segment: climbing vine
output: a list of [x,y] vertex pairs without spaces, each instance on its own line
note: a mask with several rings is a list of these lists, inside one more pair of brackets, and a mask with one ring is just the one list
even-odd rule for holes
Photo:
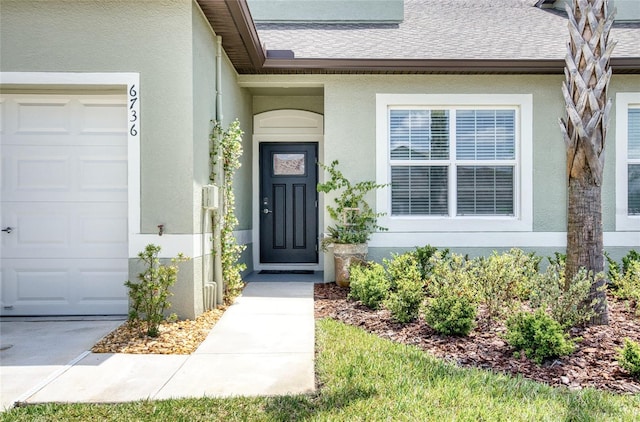
[[242,137],[243,133],[237,118],[225,131],[219,121],[213,121],[213,129],[210,136],[211,144],[210,154],[211,166],[210,181],[216,182],[216,170],[221,163],[222,206],[216,215],[221,229],[220,240],[220,253],[223,279],[225,283],[225,301],[230,302],[240,293],[244,285],[240,272],[247,268],[245,264],[239,263],[240,256],[245,248],[245,245],[238,245],[233,233],[234,228],[239,224],[235,212],[235,198],[233,190],[233,180],[236,170],[241,166],[240,159],[242,155]]

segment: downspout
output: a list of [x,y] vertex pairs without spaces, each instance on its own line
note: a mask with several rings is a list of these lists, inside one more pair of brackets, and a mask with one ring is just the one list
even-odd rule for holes
[[[223,193],[221,183],[224,179],[221,174],[222,168],[220,160],[217,160],[217,168],[215,172],[217,179],[214,183],[218,185],[221,193],[218,197],[218,208],[214,212],[212,220],[213,240],[213,247],[214,251],[213,258],[213,280],[216,285],[216,298],[217,304],[222,304],[224,300],[224,284],[221,257],[221,229],[220,225],[223,220],[224,211],[223,206],[224,206]],[[217,45],[216,52],[216,100],[215,117],[216,121],[222,124],[223,115],[222,110],[222,37],[219,35],[216,36]],[[218,224],[216,224],[216,215],[218,218]]]

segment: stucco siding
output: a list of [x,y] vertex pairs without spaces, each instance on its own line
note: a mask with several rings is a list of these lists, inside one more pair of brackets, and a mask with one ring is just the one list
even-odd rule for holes
[[[565,149],[557,119],[564,115],[564,104],[560,89],[563,77],[559,76],[478,76],[464,75],[362,76],[328,76],[325,86],[325,121],[326,131],[323,163],[338,159],[346,175],[356,180],[376,178],[375,155],[362,151],[374,151],[376,135],[375,122],[376,93],[398,94],[532,94],[533,98],[533,233],[561,233],[566,231],[566,188]],[[615,232],[615,126],[612,121],[609,132],[603,189],[603,223],[605,232]],[[639,76],[622,75],[614,77],[608,96],[614,99],[617,92],[638,91]],[[374,235],[380,244],[391,242],[384,240],[389,234]],[[494,246],[509,246],[505,243]],[[482,226],[477,231],[482,232]]]
[[[2,71],[25,72],[43,71],[52,72],[140,72],[140,80],[142,179],[142,232],[155,232],[158,224],[165,224],[167,232],[184,233],[192,231],[192,210],[178,204],[191,203],[192,145],[191,56],[191,2],[184,0],[158,2],[152,9],[144,2],[108,0],[99,2],[3,0],[0,20],[1,60]],[[171,159],[172,171],[166,172],[166,162]]]

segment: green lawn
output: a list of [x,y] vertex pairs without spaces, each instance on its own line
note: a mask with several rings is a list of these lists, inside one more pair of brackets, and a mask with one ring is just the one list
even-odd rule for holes
[[317,374],[321,387],[315,396],[301,395],[269,398],[195,399],[139,402],[111,405],[41,405],[15,409],[0,415],[1,421],[61,421],[80,420],[141,421],[152,420],[175,421],[285,421],[298,420],[343,421],[437,420],[476,421],[573,421],[640,420],[640,396],[615,395],[592,390],[577,392],[554,388],[522,379],[477,370],[461,369],[444,363],[413,347],[396,344],[333,320],[322,320],[317,322]]

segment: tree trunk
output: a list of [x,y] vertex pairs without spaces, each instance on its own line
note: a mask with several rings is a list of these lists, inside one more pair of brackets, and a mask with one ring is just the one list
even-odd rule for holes
[[[614,45],[608,39],[614,16],[607,14],[607,0],[573,0],[573,7],[567,6],[570,40],[567,46],[565,77],[562,88],[568,118],[560,121],[566,147],[568,187],[567,232],[567,258],[565,272],[565,283],[570,284],[582,266],[594,274],[603,271],[604,265],[603,246],[601,189],[603,175],[606,135],[611,102],[607,97],[607,90],[611,75],[609,61]],[[605,290],[601,286],[604,282],[595,277],[591,290],[591,303],[595,299],[594,309],[596,316],[591,320],[591,324],[608,324],[608,314]]]
[[[568,191],[568,219],[567,242],[567,256],[565,274],[567,287],[581,266],[590,270],[595,274],[604,270],[602,217],[601,204],[601,191],[600,186],[588,183],[582,183],[576,179],[570,179]],[[596,314],[589,323],[593,325],[608,324],[608,310],[606,296],[606,292],[603,288],[606,280],[595,278],[590,290],[590,300],[584,305],[589,306],[595,298],[594,310]]]

